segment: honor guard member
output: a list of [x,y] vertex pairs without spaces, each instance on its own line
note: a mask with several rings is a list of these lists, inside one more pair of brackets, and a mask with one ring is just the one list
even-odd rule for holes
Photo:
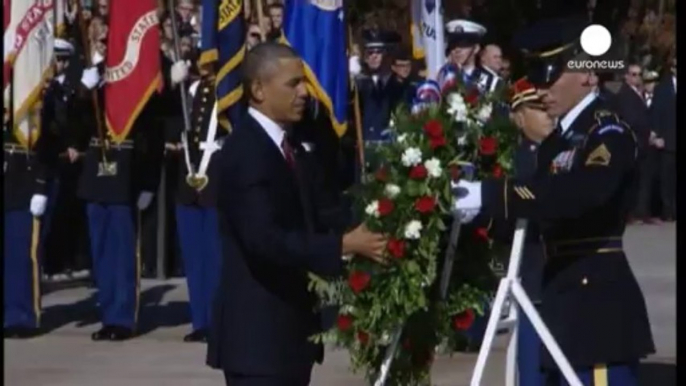
[[494,92],[502,81],[496,73],[482,67],[477,64],[477,56],[481,48],[481,41],[487,31],[485,27],[478,23],[469,20],[457,19],[449,22],[446,26],[446,32],[447,48],[446,53],[447,61],[446,66],[452,66],[456,68],[462,82],[466,87],[477,86],[482,93],[489,93]]
[[[82,172],[78,184],[78,194],[86,203],[94,277],[98,292],[97,297],[101,314],[102,328],[90,336],[95,341],[121,341],[133,337],[138,319],[139,300],[140,258],[137,252],[137,210],[142,211],[148,207],[158,186],[164,147],[163,130],[156,125],[156,114],[157,96],[154,92],[138,116],[131,129],[124,139],[116,141],[110,129],[98,126],[89,91],[83,100],[84,122],[84,129],[92,133],[89,146],[84,156]],[[98,88],[99,113],[104,113],[104,95],[101,86],[102,68],[96,60],[94,66],[84,70],[84,85],[89,89]],[[104,123],[104,116],[99,119]]]
[[[366,155],[369,147],[383,143],[391,139],[389,127],[393,100],[392,89],[390,85],[391,73],[387,54],[390,46],[400,41],[400,36],[396,33],[387,32],[374,29],[363,30],[363,37],[365,41],[363,72],[355,77],[355,84],[358,91],[362,125],[362,137]],[[366,168],[372,167],[373,160],[365,156]]]
[[188,287],[193,331],[184,337],[185,342],[206,342],[209,325],[213,298],[218,283],[221,264],[221,252],[216,205],[217,183],[215,152],[220,149],[224,138],[228,133],[227,129],[218,124],[216,94],[215,89],[216,75],[210,66],[200,67],[201,79],[190,86],[190,93],[192,100],[191,130],[182,134],[183,154],[178,179],[178,187],[176,211],[177,229]]
[[[46,163],[50,166],[48,184],[48,207],[43,219],[42,232],[44,236],[43,261],[46,272],[64,269],[69,262],[77,253],[81,220],[85,215],[76,195],[76,186],[81,167],[76,163],[82,154],[79,149],[84,150],[88,139],[77,123],[79,81],[74,79],[70,70],[70,63],[74,55],[74,45],[58,37],[54,42],[55,55],[54,76],[45,89],[41,113],[43,143],[48,147],[44,153],[50,158]],[[53,220],[61,224],[57,227],[50,227]]]
[[[514,119],[529,138],[540,143],[536,173],[530,177],[485,180],[481,182],[460,181],[454,189],[459,199],[455,203],[456,215],[469,222],[480,212],[480,220],[490,218],[498,222],[521,218],[535,221],[540,227],[546,255],[542,286],[541,316],[584,385],[636,386],[638,361],[654,351],[654,347],[644,297],[625,255],[622,242],[628,213],[631,209],[634,181],[637,170],[638,146],[636,138],[630,127],[608,108],[591,79],[594,74],[567,69],[567,62],[589,58],[580,48],[580,36],[586,24],[583,19],[555,20],[548,19],[540,22],[521,34],[519,45],[530,59],[528,78],[540,91],[546,110],[523,109],[513,114]],[[543,351],[542,365],[544,369],[547,385],[567,385],[548,351]],[[551,119],[559,117],[556,125]]]

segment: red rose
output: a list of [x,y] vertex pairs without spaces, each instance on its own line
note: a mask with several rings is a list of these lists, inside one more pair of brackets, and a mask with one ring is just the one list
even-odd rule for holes
[[479,97],[479,91],[476,89],[472,89],[465,97],[464,99],[466,103],[473,107],[477,104]]
[[445,136],[440,136],[442,137],[433,137],[429,139],[431,149],[433,150],[434,149],[445,146],[447,142]]
[[369,339],[369,334],[363,331],[358,331],[357,336],[358,341],[363,345],[365,345],[368,343]]
[[339,330],[343,331],[347,331],[352,326],[353,320],[352,316],[350,315],[339,315],[337,319],[337,326]]
[[367,287],[371,279],[371,277],[368,273],[360,271],[354,271],[349,275],[348,282],[349,286],[350,286],[354,293],[358,294]]
[[381,167],[376,171],[375,176],[376,180],[380,182],[387,182],[388,180],[388,171],[386,167]]
[[387,249],[392,256],[399,259],[403,257],[405,252],[405,242],[402,240],[398,240],[393,238],[389,240],[387,245]]
[[429,138],[432,138],[443,137],[443,130],[441,122],[437,120],[433,119],[429,121],[424,125],[423,129]]
[[394,207],[394,206],[393,202],[389,199],[385,198],[383,198],[378,201],[378,207],[379,215],[381,216],[385,216],[389,214],[393,211]]
[[500,165],[496,164],[493,169],[492,173],[494,177],[498,178],[502,177],[503,173],[502,167]]
[[459,166],[455,165],[451,165],[450,169],[451,179],[454,181],[458,181],[460,177],[461,173]]
[[495,137],[488,136],[480,138],[479,145],[480,153],[487,156],[495,154],[497,147],[497,141]]
[[455,330],[463,331],[469,329],[473,323],[475,319],[475,315],[473,309],[467,309],[467,310],[457,315],[453,319],[453,326]]
[[475,235],[480,239],[485,240],[489,240],[488,229],[481,227],[482,228],[477,228],[475,231]]
[[436,202],[435,198],[430,196],[424,196],[416,200],[415,205],[415,209],[419,212],[423,214],[431,213],[434,209]]
[[412,168],[410,172],[410,178],[413,179],[418,180],[422,180],[426,178],[428,173],[428,172],[425,166],[421,165],[417,165]]

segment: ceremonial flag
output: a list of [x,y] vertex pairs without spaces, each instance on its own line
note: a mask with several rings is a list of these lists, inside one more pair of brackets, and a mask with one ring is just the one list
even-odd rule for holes
[[105,111],[107,127],[116,143],[125,140],[139,114],[155,90],[162,86],[159,51],[160,46],[156,0],[117,0],[116,7],[110,7],[108,41],[107,45],[105,83],[104,89],[105,97]]
[[[39,134],[40,122],[40,116],[39,112],[41,93],[44,83],[52,75],[52,65],[54,37],[54,4],[52,0],[13,0],[4,2],[5,14],[9,13],[9,21],[5,15],[4,45],[4,62],[5,88],[12,79],[12,93],[14,131],[17,139],[24,146],[31,147],[35,144]],[[17,71],[10,71],[13,67]]]
[[348,61],[346,53],[346,38],[347,32],[342,0],[286,0],[285,5],[284,30],[283,41],[293,47],[303,59],[308,83],[307,87],[310,94],[322,102],[329,111],[333,126],[338,135],[342,136],[345,132],[347,127],[348,87]]
[[244,109],[242,101],[243,94],[242,79],[240,72],[240,66],[246,54],[245,40],[246,36],[243,11],[243,0],[202,0],[201,54],[200,65],[214,63],[217,72],[216,81],[216,94],[218,121],[224,128],[228,129],[230,124],[235,125],[239,121]]
[[413,44],[413,54],[416,59],[425,59],[428,73],[428,78],[434,79],[445,62],[445,53],[444,32],[443,13],[441,0],[410,0],[412,20],[411,32]]
[[66,32],[65,16],[66,8],[66,0],[54,0],[55,4],[54,8],[55,10],[55,37],[63,37]]

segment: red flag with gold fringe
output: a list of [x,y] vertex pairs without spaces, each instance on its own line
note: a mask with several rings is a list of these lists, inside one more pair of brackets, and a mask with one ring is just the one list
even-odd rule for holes
[[108,131],[115,142],[121,142],[126,138],[138,116],[154,91],[162,85],[159,54],[160,46],[156,0],[117,0],[117,7],[110,7],[108,40],[106,56],[105,93],[105,111]]

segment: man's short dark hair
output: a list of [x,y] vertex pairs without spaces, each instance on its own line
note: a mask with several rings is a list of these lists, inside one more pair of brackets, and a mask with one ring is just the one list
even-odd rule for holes
[[281,2],[275,2],[269,5],[268,4],[267,10],[269,11],[272,9],[277,9],[284,10],[285,7],[284,6]]
[[270,75],[275,69],[276,63],[281,59],[301,58],[297,52],[290,46],[275,42],[265,42],[256,45],[248,52],[243,63],[243,82],[245,91],[249,96],[252,83],[256,80]]

